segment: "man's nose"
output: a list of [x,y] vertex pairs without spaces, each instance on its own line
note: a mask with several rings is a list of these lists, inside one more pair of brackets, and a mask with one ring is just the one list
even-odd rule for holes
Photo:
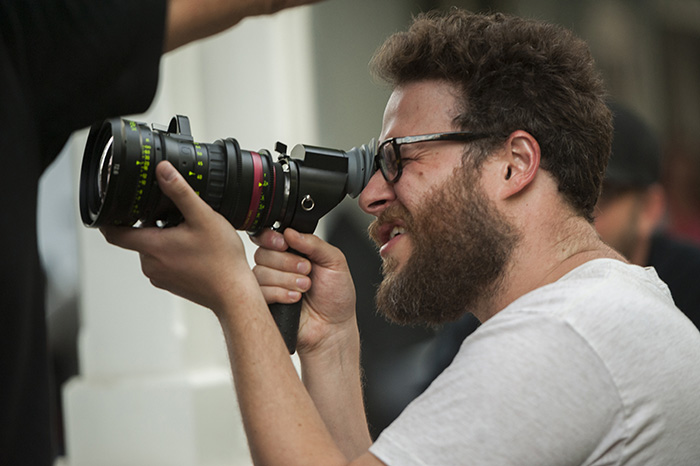
[[372,176],[364,189],[360,195],[359,200],[360,207],[367,213],[377,216],[396,199],[393,183],[388,183],[378,169]]

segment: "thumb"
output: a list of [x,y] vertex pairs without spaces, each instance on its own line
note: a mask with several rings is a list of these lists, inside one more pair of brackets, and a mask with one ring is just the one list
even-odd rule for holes
[[161,161],[156,167],[156,177],[160,188],[165,195],[170,198],[186,220],[193,221],[197,221],[201,215],[203,205],[208,207],[206,203],[199,197],[188,183],[169,161]]

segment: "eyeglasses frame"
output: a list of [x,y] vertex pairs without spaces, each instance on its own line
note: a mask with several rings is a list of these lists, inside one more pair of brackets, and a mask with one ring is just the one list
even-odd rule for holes
[[[483,133],[477,133],[469,131],[453,131],[401,137],[396,137],[387,139],[378,145],[374,161],[374,169],[381,171],[384,178],[388,183],[397,183],[402,174],[403,166],[401,162],[400,147],[403,145],[422,142],[441,141],[454,141],[469,142],[490,137],[493,134]],[[391,179],[389,172],[388,165],[381,155],[383,146],[391,144],[396,156],[396,175]]]

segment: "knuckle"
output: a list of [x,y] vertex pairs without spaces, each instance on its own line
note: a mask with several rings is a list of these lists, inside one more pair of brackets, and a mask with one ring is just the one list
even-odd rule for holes
[[173,184],[172,185],[175,192],[180,195],[184,195],[188,193],[190,189],[190,187],[188,183],[182,178],[178,177],[173,180]]
[[141,269],[143,274],[152,281],[157,280],[160,275],[160,268],[156,260],[152,257],[148,255],[144,254],[140,254],[141,262]]
[[257,265],[252,268],[252,271],[256,279],[259,283],[263,283],[267,274],[267,272],[266,268],[258,265]]
[[253,257],[254,260],[256,264],[260,264],[262,263],[264,259],[265,251],[263,248],[259,247],[259,248],[255,250]]
[[150,262],[142,260],[141,268],[142,272],[145,276],[153,281],[155,275],[150,264]]
[[254,244],[259,247],[261,246],[261,243],[260,238],[261,234],[257,234],[255,235],[248,235],[249,240]]
[[286,254],[285,256],[286,256],[283,263],[283,267],[285,271],[291,272],[295,272],[297,269],[297,265],[299,261],[298,257],[294,255],[290,254]]
[[149,280],[152,286],[159,289],[163,289],[164,287],[159,280],[153,278],[149,278],[151,279]]
[[113,230],[108,228],[103,228],[100,230],[103,235],[105,239],[108,243],[113,245],[115,244],[115,240],[113,232]]

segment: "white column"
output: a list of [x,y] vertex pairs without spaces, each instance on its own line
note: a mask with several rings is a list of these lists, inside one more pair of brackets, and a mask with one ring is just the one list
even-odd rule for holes
[[[72,466],[133,465],[240,465],[251,464],[233,389],[221,330],[210,312],[152,287],[141,271],[137,254],[107,245],[98,231],[79,227],[81,329],[79,343],[80,375],[69,382],[63,390],[67,449],[66,463]],[[264,18],[248,19],[225,34],[184,48],[167,56],[161,64],[161,83],[155,103],[147,114],[133,117],[140,121],[166,124],[175,113],[189,116],[195,140],[203,142],[234,136],[246,150],[273,149],[275,141],[282,140],[292,146],[298,142],[317,144],[317,128],[312,77],[310,10],[307,6]],[[73,144],[77,168],[84,145],[85,134]]]

